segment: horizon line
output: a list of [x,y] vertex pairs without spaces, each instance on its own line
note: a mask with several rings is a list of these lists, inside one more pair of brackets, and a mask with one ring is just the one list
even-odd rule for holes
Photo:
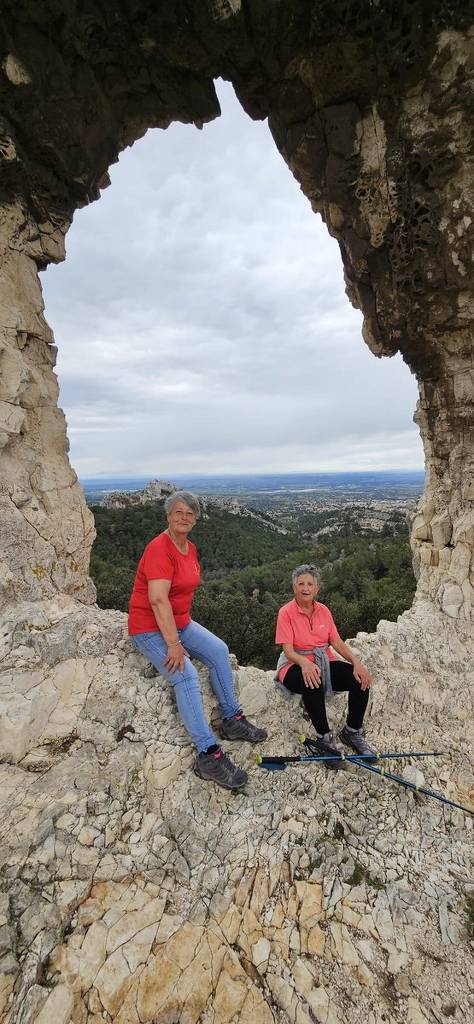
[[186,478],[191,479],[210,479],[218,477],[273,477],[286,476],[290,477],[311,476],[338,476],[342,475],[351,476],[371,474],[375,475],[391,473],[409,474],[418,473],[425,474],[425,468],[415,468],[405,469],[397,467],[388,469],[335,470],[287,471],[262,472],[257,471],[215,472],[211,473],[203,472],[179,472],[169,477],[164,475],[158,476],[152,476],[146,473],[138,473],[134,474],[115,472],[107,472],[85,476],[77,475],[79,480],[98,480],[106,478],[135,479],[147,477],[151,480],[159,479],[170,483],[174,479]]

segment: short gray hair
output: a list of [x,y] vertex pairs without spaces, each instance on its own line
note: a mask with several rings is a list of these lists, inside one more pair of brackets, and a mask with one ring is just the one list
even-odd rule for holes
[[176,490],[166,498],[164,503],[165,511],[168,516],[177,502],[180,501],[187,505],[193,512],[197,519],[200,515],[201,510],[199,500],[193,493],[183,490]]
[[315,566],[311,564],[302,564],[294,569],[292,573],[292,583],[295,584],[298,578],[303,575],[308,574],[312,575],[316,584],[319,584],[320,581],[318,572]]

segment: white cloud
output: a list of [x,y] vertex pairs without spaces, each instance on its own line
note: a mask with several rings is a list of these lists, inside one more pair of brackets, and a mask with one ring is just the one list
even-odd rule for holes
[[58,368],[62,402],[69,424],[72,463],[82,476],[101,472],[157,475],[192,472],[299,471],[421,467],[423,456],[417,429],[410,422],[416,401],[416,385],[400,358],[376,360],[361,340],[361,314],[352,309],[345,294],[339,249],[311,208],[278,154],[266,124],[251,122],[242,112],[229,86],[220,85],[223,116],[199,133],[189,126],[173,125],[165,132],[154,130],[124,154],[111,172],[112,186],[95,205],[78,212],[68,238],[68,263],[48,271],[43,279],[47,313],[59,347]]

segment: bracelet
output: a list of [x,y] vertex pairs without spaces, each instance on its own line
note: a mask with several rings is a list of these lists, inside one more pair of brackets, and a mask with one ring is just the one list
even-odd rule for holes
[[181,641],[179,640],[178,640],[171,643],[167,643],[167,647],[170,648],[168,647],[174,646],[181,645]]

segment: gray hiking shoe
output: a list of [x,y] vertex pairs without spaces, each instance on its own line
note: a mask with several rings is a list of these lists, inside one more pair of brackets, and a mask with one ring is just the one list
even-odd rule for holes
[[367,760],[373,761],[377,761],[377,753],[369,744],[365,738],[364,729],[350,730],[346,724],[339,734],[340,740],[358,754],[365,755]]
[[242,769],[236,766],[222,750],[219,749],[211,753],[202,753],[196,758],[193,769],[195,774],[200,778],[207,781],[212,781],[224,788],[230,790],[236,790],[242,788],[246,783],[248,779],[247,773]]
[[219,731],[221,737],[228,740],[255,743],[260,743],[267,739],[267,732],[263,729],[259,728],[252,723],[241,713],[239,713],[231,718],[223,720],[221,727]]
[[338,769],[345,767],[344,760],[344,750],[339,746],[337,737],[335,732],[331,731],[321,736],[317,736],[316,740],[312,742],[312,749],[319,753],[324,755],[337,756],[342,760],[326,761],[326,767]]

